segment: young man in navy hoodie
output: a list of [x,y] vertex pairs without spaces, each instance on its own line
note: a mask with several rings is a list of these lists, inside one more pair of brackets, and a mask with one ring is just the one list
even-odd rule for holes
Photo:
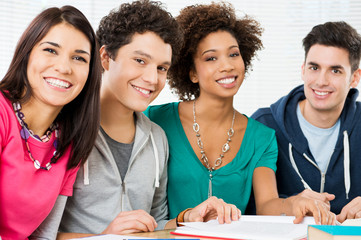
[[359,67],[361,52],[361,36],[351,26],[344,22],[327,22],[327,23],[315,26],[312,30],[303,40],[303,44],[305,51],[305,60],[302,66],[302,79],[304,84],[297,87],[268,108],[262,108],[253,113],[253,118],[276,130],[279,152],[276,175],[278,188],[280,196],[289,196],[297,194],[330,202],[331,211],[337,214],[337,220],[341,222],[348,218],[361,218],[361,103],[356,101],[358,94],[357,86],[360,80],[361,72]]

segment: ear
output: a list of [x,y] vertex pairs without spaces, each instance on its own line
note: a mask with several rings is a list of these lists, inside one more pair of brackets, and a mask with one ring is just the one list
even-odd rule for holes
[[189,77],[190,79],[193,83],[197,83],[199,82],[196,71],[192,68],[189,73]]
[[110,57],[108,53],[105,48],[105,45],[104,45],[100,48],[99,52],[100,52],[101,63],[103,68],[108,71],[109,69],[109,65]]
[[304,81],[305,70],[305,63],[303,63],[301,67],[301,77],[304,82],[305,80]]
[[357,69],[352,75],[351,80],[351,84],[349,85],[353,88],[356,88],[358,85],[360,81],[361,73],[361,69]]

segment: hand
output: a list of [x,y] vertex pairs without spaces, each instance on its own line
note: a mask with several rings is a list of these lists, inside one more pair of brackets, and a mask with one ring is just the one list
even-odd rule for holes
[[305,189],[305,190],[298,194],[298,196],[309,198],[316,200],[318,200],[324,202],[330,206],[330,201],[334,200],[336,195],[327,193],[326,192],[322,193],[316,192],[314,191],[309,189]]
[[347,219],[350,219],[361,218],[361,198],[360,196],[355,198],[354,199],[342,208],[341,213],[337,215],[337,220],[342,223],[344,221]]
[[134,210],[132,211],[120,212],[117,216],[108,226],[101,234],[126,234],[140,232],[144,232],[153,231],[157,226],[155,219],[143,210]]
[[227,223],[231,223],[231,221],[235,221],[239,219],[241,215],[241,211],[234,205],[225,203],[222,199],[219,199],[213,196],[212,196],[194,208],[186,212],[183,219],[187,222],[206,222],[212,219],[216,219],[218,217],[219,224]]
[[296,195],[296,196],[288,198],[292,201],[292,206],[293,212],[296,218],[293,222],[296,224],[302,222],[304,216],[308,215],[312,215],[314,217],[316,224],[329,225],[335,225],[336,221],[336,216],[334,213],[330,212],[330,205],[322,201],[317,200]]

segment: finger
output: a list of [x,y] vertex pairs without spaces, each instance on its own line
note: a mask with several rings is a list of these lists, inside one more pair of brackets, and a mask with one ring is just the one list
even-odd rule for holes
[[315,200],[314,199],[312,206],[311,204],[311,209],[310,209],[314,218],[316,224],[321,224],[321,214],[318,204],[319,203]]
[[328,225],[332,223],[332,214],[328,209],[328,205],[324,203],[321,202],[319,205],[321,216],[321,223],[324,225]]
[[133,211],[129,211],[128,214],[125,214],[124,219],[125,221],[129,221],[134,224],[133,225],[134,228],[139,229],[143,231],[154,231],[155,227],[156,229],[157,224],[154,218],[148,213],[143,210],[135,210]]
[[346,214],[345,213],[341,211],[341,213],[336,216],[336,220],[341,223],[345,221],[346,217]]
[[231,204],[230,207],[231,205],[231,215],[232,221],[236,221],[240,218],[241,212],[235,205]]
[[295,217],[294,221],[293,222],[294,224],[298,224],[302,222],[304,217],[302,214],[297,214]]
[[231,218],[231,212],[232,208],[231,208],[230,204],[225,204],[224,207],[224,217],[225,223],[229,223],[227,224],[231,223],[232,219]]
[[217,208],[218,222],[221,224],[225,223],[224,222],[225,212],[224,207],[223,205],[219,205]]

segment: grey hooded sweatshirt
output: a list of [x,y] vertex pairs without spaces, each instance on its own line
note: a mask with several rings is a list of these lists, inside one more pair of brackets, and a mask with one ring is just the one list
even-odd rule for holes
[[163,229],[168,219],[168,210],[166,193],[167,181],[168,144],[165,133],[159,126],[152,122],[142,113],[136,113],[136,131],[132,153],[129,162],[128,169],[123,182],[122,180],[115,161],[106,140],[100,130],[95,145],[85,165],[79,171],[74,186],[74,191],[73,196],[68,199],[59,230],[63,232],[94,233],[101,233],[120,212],[134,210],[142,209],[154,217],[158,224],[157,229]]

